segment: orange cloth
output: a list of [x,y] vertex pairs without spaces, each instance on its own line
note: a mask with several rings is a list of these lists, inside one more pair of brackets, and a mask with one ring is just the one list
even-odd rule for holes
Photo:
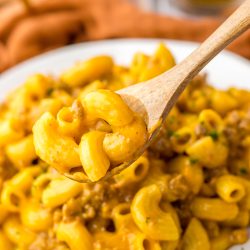
[[[151,37],[176,39],[196,41],[202,41],[218,27],[223,20],[223,17],[215,19],[187,20],[164,16],[152,13],[145,13],[124,0],[30,0],[32,8],[32,10],[27,10],[21,2],[16,2],[6,5],[0,9],[0,71],[12,66],[21,61],[46,51],[69,44],[83,41],[110,38],[135,37]],[[245,57],[250,59],[250,31],[248,31],[230,45],[229,49]]]

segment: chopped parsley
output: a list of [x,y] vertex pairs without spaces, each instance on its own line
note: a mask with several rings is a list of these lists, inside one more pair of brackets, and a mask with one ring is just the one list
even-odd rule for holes
[[168,137],[169,137],[173,136],[175,132],[171,130],[168,130],[167,133]]
[[180,134],[179,134],[175,132],[174,132],[172,136],[173,136],[177,139],[179,139],[180,138]]
[[243,176],[244,175],[248,174],[247,168],[243,167],[241,169],[240,167],[240,172]]
[[198,163],[199,160],[194,158],[190,158],[189,161],[190,159],[190,164],[194,164]]
[[173,116],[169,116],[167,120],[168,123],[169,121],[169,124],[173,124],[175,121],[175,117]]
[[51,96],[52,92],[53,94],[54,88],[49,88],[46,93],[47,96]]
[[213,130],[209,132],[211,133],[207,134],[211,137],[213,137],[211,138],[215,141],[218,140],[219,135],[217,131]]

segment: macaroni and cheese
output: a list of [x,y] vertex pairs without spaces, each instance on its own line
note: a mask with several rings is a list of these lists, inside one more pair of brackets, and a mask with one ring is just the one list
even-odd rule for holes
[[[225,250],[234,245],[246,242],[249,237],[247,231],[250,221],[250,92],[234,88],[224,91],[215,89],[207,84],[205,76],[198,76],[189,84],[168,116],[155,140],[147,151],[126,169],[109,179],[101,180],[108,170],[130,159],[147,139],[146,125],[140,116],[132,112],[114,91],[151,78],[175,66],[175,61],[171,53],[165,45],[160,44],[152,57],[138,52],[129,67],[117,66],[109,56],[99,56],[78,64],[65,72],[58,78],[37,74],[28,78],[24,84],[8,96],[0,108],[0,250],[7,250],[192,250]],[[96,183],[79,183],[65,176],[90,179]]]

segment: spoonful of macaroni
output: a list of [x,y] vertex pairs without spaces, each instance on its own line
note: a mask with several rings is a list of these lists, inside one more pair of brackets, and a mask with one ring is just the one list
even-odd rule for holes
[[[33,128],[35,150],[38,156],[47,163],[56,168],[59,172],[72,179],[81,182],[95,182],[119,173],[131,164],[143,153],[157,133],[162,123],[182,92],[193,77],[197,75],[205,66],[210,61],[225,47],[242,33],[250,27],[250,0],[248,0],[231,16],[198,48],[182,62],[169,70],[156,77],[122,89],[116,92],[103,89],[92,91],[90,87],[73,102],[72,106],[61,108],[56,116],[48,112],[44,113],[36,122]],[[106,56],[98,56],[67,71],[61,77],[62,82],[77,87],[84,83],[93,81],[113,68],[112,58]],[[91,86],[96,89],[104,87],[100,81],[94,81]],[[92,85],[99,85],[96,88]],[[83,72],[87,72],[86,76]]]

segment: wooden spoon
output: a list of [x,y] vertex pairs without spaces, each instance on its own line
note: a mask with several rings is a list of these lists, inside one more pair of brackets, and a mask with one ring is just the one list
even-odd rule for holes
[[[190,55],[180,63],[173,68],[154,78],[145,82],[142,82],[120,90],[116,92],[119,94],[132,110],[140,114],[144,117],[148,130],[150,134],[149,139],[142,149],[137,153],[131,161],[126,162],[119,166],[112,169],[103,179],[106,179],[118,173],[127,167],[137,159],[145,150],[150,144],[152,140],[156,135],[162,123],[182,92],[190,81],[212,60],[215,56],[242,33],[250,27],[250,0],[246,0],[205,42],[204,42]],[[67,175],[65,176],[80,182],[88,182],[73,175]]]
[[[246,0],[207,40],[206,40],[191,54],[188,57],[171,69],[152,79],[117,91],[132,110],[140,114],[142,114],[146,122],[148,130],[151,133],[149,139],[145,146],[132,161],[124,164],[111,170],[107,177],[118,173],[129,165],[139,156],[143,153],[157,133],[162,123],[171,109],[177,101],[180,95],[188,84],[213,58],[229,44],[250,27],[250,0]],[[223,70],[223,65],[221,65],[221,70]]]

